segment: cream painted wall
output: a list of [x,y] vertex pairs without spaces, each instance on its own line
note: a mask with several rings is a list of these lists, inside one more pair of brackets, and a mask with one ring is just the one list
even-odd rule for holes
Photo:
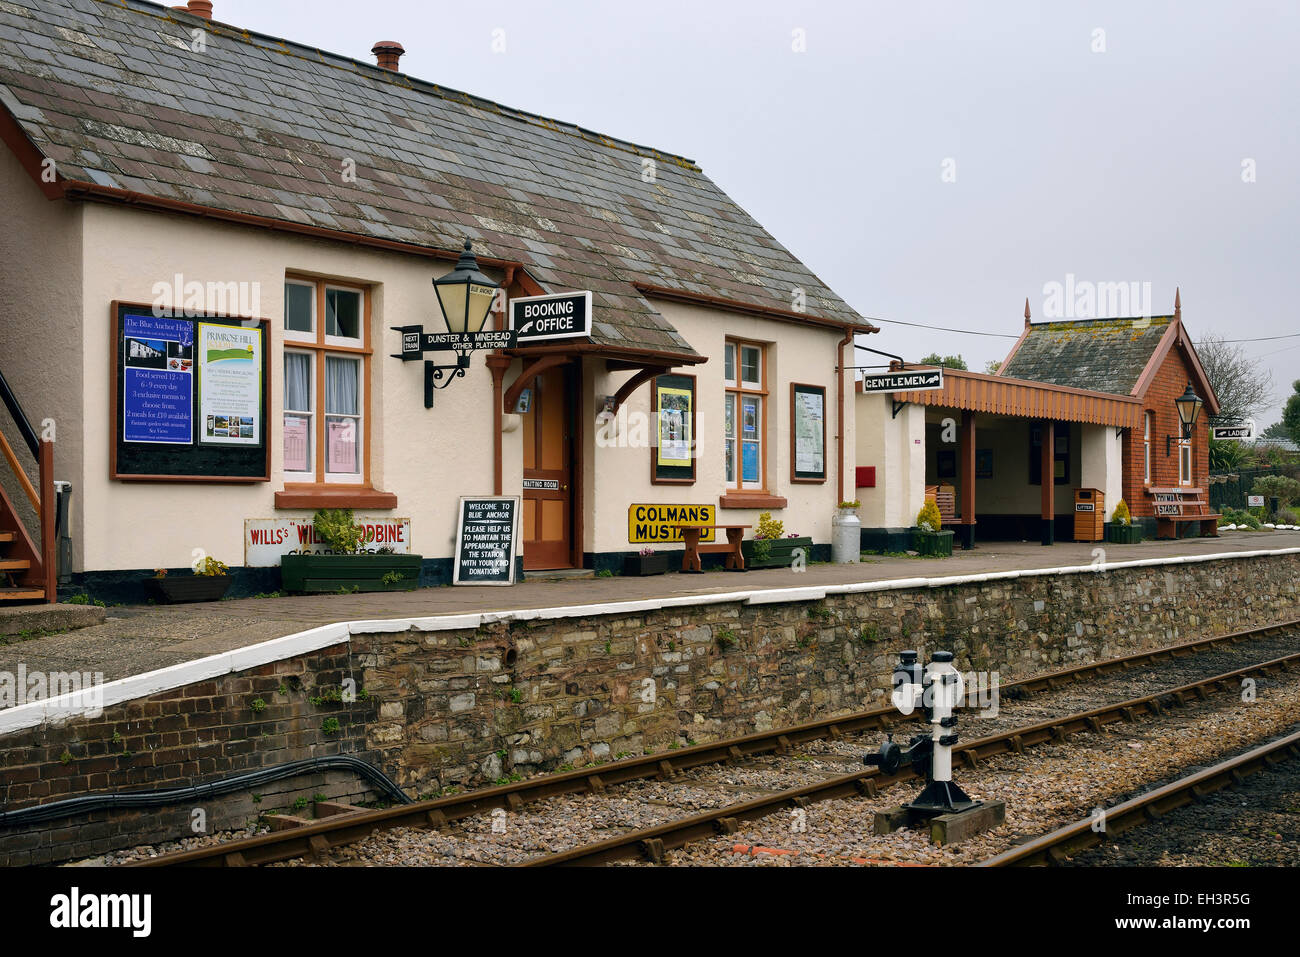
[[1096,488],[1103,491],[1106,521],[1110,521],[1116,505],[1123,495],[1122,458],[1122,439],[1115,436],[1115,428],[1108,426],[1083,425],[1081,440],[1081,487]]
[[[650,476],[650,453],[643,440],[650,435],[650,385],[641,386],[626,404],[620,423],[625,439],[614,447],[596,447],[593,423],[600,396],[613,395],[632,373],[606,373],[602,360],[588,360],[584,386],[587,421],[584,426],[584,476],[588,518],[583,531],[585,552],[629,551],[641,547],[628,544],[628,506],[635,503],[718,505],[726,486],[722,451],[724,376],[722,353],[725,338],[733,337],[768,343],[768,439],[764,451],[770,493],[788,498],[785,509],[718,509],[719,523],[756,525],[761,511],[769,511],[791,532],[812,536],[815,542],[829,544],[837,490],[835,467],[836,399],[836,348],[841,332],[657,300],[656,307],[708,362],[673,371],[696,375],[697,477],[694,485],[653,485]],[[826,482],[819,484],[792,483],[790,479],[790,383],[820,385],[826,388]],[[852,497],[855,437],[852,380],[846,374],[845,496]]]
[[904,405],[896,417],[892,415],[892,396],[885,394],[855,394],[856,446],[856,466],[876,466],[876,487],[858,489],[856,495],[862,503],[859,516],[865,528],[905,528],[913,526],[924,499],[925,444],[924,439],[924,407],[911,404]]
[[[77,319],[82,312],[82,207],[46,198],[9,149],[0,147],[0,318],[0,368],[39,436],[44,419],[54,420],[54,479],[74,482],[70,525],[75,544],[81,539],[83,441],[81,436],[83,343],[78,335]],[[39,541],[39,529],[33,509],[7,466],[0,461],[0,480],[34,541]],[[6,411],[0,406],[0,427],[35,486],[37,482],[37,466]],[[77,546],[73,563],[81,551]]]
[[[277,440],[283,405],[282,354],[283,282],[287,271],[371,285],[373,318],[371,453],[373,485],[399,496],[396,510],[370,514],[412,518],[413,549],[428,558],[449,557],[454,549],[456,496],[492,492],[492,380],[479,353],[467,377],[435,395],[433,410],[423,409],[422,366],[389,358],[401,347],[391,326],[411,324],[440,328],[430,281],[450,267],[446,263],[192,218],[90,204],[84,209],[86,260],[81,290],[85,348],[79,362],[87,410],[80,431],[87,451],[79,480],[80,503],[94,520],[85,530],[83,570],[138,569],[187,566],[196,547],[232,565],[243,564],[244,519],[308,516],[308,511],[276,511],[273,496],[284,485],[282,448],[272,440],[272,482],[252,486],[121,482],[109,480],[108,367],[111,301],[153,302],[155,282],[185,281],[258,283],[261,316],[272,319],[270,414]],[[709,362],[682,371],[697,374],[698,479],[694,486],[652,486],[648,447],[597,448],[594,436],[598,397],[614,393],[630,373],[607,373],[603,359],[583,360],[584,552],[628,551],[627,506],[637,502],[717,504],[724,487],[722,454],[723,340],[733,336],[769,343],[768,441],[765,450],[769,490],[788,499],[787,508],[771,510],[791,530],[829,543],[836,496],[836,347],[840,332],[666,302],[657,306]],[[827,397],[827,481],[814,486],[790,482],[790,382],[824,385]],[[519,495],[522,478],[521,430],[503,434],[503,491]],[[846,394],[845,487],[853,496],[854,401]],[[627,412],[639,414],[649,435],[649,386],[643,386],[627,403]],[[759,509],[719,510],[722,522],[757,524]],[[507,387],[522,370],[517,360],[504,377]]]
[[[447,263],[210,221],[102,205],[87,205],[84,211],[86,261],[79,302],[84,302],[85,350],[78,358],[86,403],[84,424],[85,464],[77,494],[89,520],[84,533],[84,569],[99,570],[186,566],[196,546],[232,565],[243,564],[243,519],[306,516],[309,511],[276,511],[273,493],[283,487],[283,448],[273,439],[270,482],[244,486],[185,483],[130,483],[109,480],[108,365],[111,301],[153,302],[155,282],[172,282],[175,273],[200,282],[250,282],[260,284],[260,315],[272,320],[270,412],[274,439],[278,440],[283,405],[282,350],[283,284],[287,270],[373,285],[371,462],[373,486],[397,494],[398,506],[390,512],[358,510],[358,514],[411,518],[413,550],[428,558],[449,556],[454,548],[456,495],[492,493],[492,378],[478,353],[467,376],[435,394],[434,409],[423,408],[422,364],[389,358],[401,346],[391,326],[421,323],[431,330],[442,327],[430,281],[451,267]],[[518,442],[505,441],[505,490],[519,489],[521,476]]]

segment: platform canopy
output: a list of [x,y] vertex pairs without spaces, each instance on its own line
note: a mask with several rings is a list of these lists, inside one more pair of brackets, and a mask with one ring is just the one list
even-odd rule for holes
[[1008,416],[1112,426],[1118,428],[1134,428],[1139,426],[1143,407],[1140,398],[974,372],[944,368],[943,373],[944,385],[941,389],[892,393],[895,401]]

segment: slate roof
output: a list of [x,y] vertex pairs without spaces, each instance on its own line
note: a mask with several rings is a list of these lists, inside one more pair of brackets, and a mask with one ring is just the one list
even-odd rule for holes
[[1140,376],[1174,318],[1170,316],[1145,318],[1097,319],[1032,323],[1027,334],[999,371],[1000,375],[1120,395],[1131,395]]
[[[533,115],[340,56],[206,21],[140,0],[0,0],[0,101],[43,155],[55,160],[61,177],[239,213],[452,251],[468,236],[482,256],[525,263],[530,274],[550,290],[592,289],[595,296],[594,342],[615,347],[686,353],[695,351],[630,283],[634,281],[788,311],[795,286],[804,289],[808,316],[871,327],[702,173],[694,162]],[[206,52],[191,51],[192,29],[206,28]],[[356,183],[344,182],[341,169],[348,158],[356,162]],[[656,162],[654,182],[642,179],[645,159]]]

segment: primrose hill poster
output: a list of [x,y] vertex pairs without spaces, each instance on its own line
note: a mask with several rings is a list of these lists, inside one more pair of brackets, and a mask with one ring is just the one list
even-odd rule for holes
[[198,346],[200,413],[200,442],[211,445],[261,445],[262,333],[260,328],[201,323],[198,327]]

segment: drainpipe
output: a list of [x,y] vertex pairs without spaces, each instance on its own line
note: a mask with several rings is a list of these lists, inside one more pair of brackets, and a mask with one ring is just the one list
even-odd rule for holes
[[[503,384],[504,374],[513,360],[498,349],[486,358],[493,377],[493,410],[494,495],[499,496],[503,495],[503,441],[502,437],[503,415]],[[508,291],[514,280],[516,265],[507,265],[503,288]],[[506,314],[503,310],[496,313],[496,330],[503,331],[506,327]]]
[[844,401],[844,380],[843,347],[853,343],[855,336],[853,327],[845,327],[845,337],[837,344],[837,433],[836,437],[837,451],[837,496],[836,504],[846,500],[844,493]]

